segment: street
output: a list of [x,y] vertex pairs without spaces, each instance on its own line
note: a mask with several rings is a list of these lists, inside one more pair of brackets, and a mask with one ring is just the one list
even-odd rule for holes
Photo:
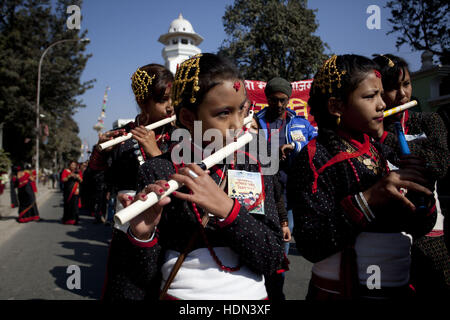
[[[39,208],[40,215],[44,220],[40,222],[32,222],[20,225],[16,223],[13,227],[18,228],[9,239],[4,239],[0,245],[0,259],[1,263],[0,282],[0,299],[13,300],[43,299],[50,300],[100,299],[105,270],[108,248],[108,240],[110,239],[111,229],[103,224],[93,224],[93,218],[85,215],[80,215],[79,225],[75,226],[61,224],[62,211],[62,193],[52,190],[50,196]],[[77,265],[80,269],[81,289],[69,289],[67,285],[67,279],[72,275],[66,271],[70,265]],[[7,221],[2,219],[0,224]]]
[[[100,298],[105,274],[109,240],[111,235],[111,227],[101,224],[94,224],[94,219],[81,212],[79,226],[64,225],[60,222],[63,210],[62,205],[62,194],[54,189],[50,189],[47,196],[42,202],[38,203],[40,215],[43,221],[18,224],[14,219],[18,214],[0,218],[0,300],[85,300],[96,300]],[[284,290],[287,300],[303,300],[306,294],[310,274],[311,264],[298,255],[293,242],[289,255],[290,269],[286,274]],[[74,268],[69,266],[78,266],[80,277],[79,289],[73,285]]]

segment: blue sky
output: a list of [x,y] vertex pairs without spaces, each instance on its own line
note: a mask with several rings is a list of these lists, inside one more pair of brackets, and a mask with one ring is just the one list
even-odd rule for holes
[[[96,79],[94,87],[79,97],[86,106],[74,115],[80,130],[79,137],[91,147],[97,142],[97,134],[93,127],[101,113],[103,96],[106,87],[110,86],[106,108],[105,129],[111,129],[113,122],[119,118],[134,118],[138,111],[130,85],[133,72],[140,66],[150,63],[164,64],[162,53],[163,45],[157,41],[159,36],[167,32],[170,24],[181,12],[183,17],[191,22],[195,31],[205,39],[199,46],[202,52],[216,52],[226,36],[222,20],[226,6],[233,4],[233,0],[122,0],[118,1],[98,0],[85,0],[81,9],[82,18],[81,29],[86,30],[91,41],[86,51],[93,54],[82,75],[82,81]],[[420,52],[412,52],[408,46],[402,46],[398,52],[395,47],[396,35],[385,35],[391,28],[387,20],[390,16],[390,11],[384,8],[386,1],[346,0],[335,1],[329,0],[310,0],[307,7],[317,10],[316,17],[319,27],[316,33],[331,48],[325,52],[338,54],[351,53],[370,56],[374,53],[393,53],[404,58],[410,63],[411,71],[420,69]],[[366,21],[370,15],[365,10],[371,5],[378,5],[381,10],[381,28],[369,30],[366,25]]]

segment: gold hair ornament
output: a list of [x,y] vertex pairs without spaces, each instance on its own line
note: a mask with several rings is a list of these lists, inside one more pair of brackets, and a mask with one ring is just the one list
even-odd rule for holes
[[150,76],[145,70],[141,70],[138,68],[136,72],[133,74],[132,79],[132,88],[135,95],[138,101],[145,101],[145,100],[149,93],[149,87],[151,86],[153,79],[155,79],[156,75]]
[[379,55],[381,56],[388,60],[388,65],[390,68],[394,67],[395,64],[394,63],[390,58],[384,55]]
[[[188,82],[193,82],[192,87],[192,94],[190,100],[191,103],[195,103],[196,100],[195,93],[201,89],[198,85],[199,78],[198,77],[200,70],[199,64],[202,54],[197,54],[189,59],[184,61],[178,68],[175,75],[175,79],[173,83],[171,93],[172,97],[173,105],[176,106],[182,101],[181,97],[183,93]],[[191,68],[194,72],[194,75],[190,76]]]
[[313,80],[314,89],[321,89],[322,93],[326,93],[326,87],[328,87],[328,91],[331,95],[332,91],[332,86],[334,82],[338,81],[337,88],[341,88],[341,79],[342,75],[346,74],[346,70],[339,72],[338,67],[337,69],[336,62],[337,56],[333,55],[331,58],[326,61],[319,71],[316,78]]

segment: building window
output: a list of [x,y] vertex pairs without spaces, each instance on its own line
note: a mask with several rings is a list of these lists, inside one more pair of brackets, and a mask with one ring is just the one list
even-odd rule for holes
[[178,40],[177,39],[173,39],[172,42],[172,44],[177,44],[178,42]]
[[182,40],[181,38],[181,43],[184,44],[188,44],[188,40],[183,38]]

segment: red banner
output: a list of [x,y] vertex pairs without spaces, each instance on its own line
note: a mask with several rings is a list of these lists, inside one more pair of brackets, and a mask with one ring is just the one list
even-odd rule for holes
[[[288,103],[288,107],[296,112],[296,114],[304,117],[309,120],[312,125],[318,127],[314,120],[314,118],[310,113],[310,108],[307,103],[309,97],[309,93],[313,79],[309,80],[305,80],[293,82],[291,83],[292,89],[292,94]],[[249,100],[254,104],[255,108],[255,112],[260,111],[268,105],[264,91],[267,82],[252,80],[245,80],[245,85],[247,92]]]

